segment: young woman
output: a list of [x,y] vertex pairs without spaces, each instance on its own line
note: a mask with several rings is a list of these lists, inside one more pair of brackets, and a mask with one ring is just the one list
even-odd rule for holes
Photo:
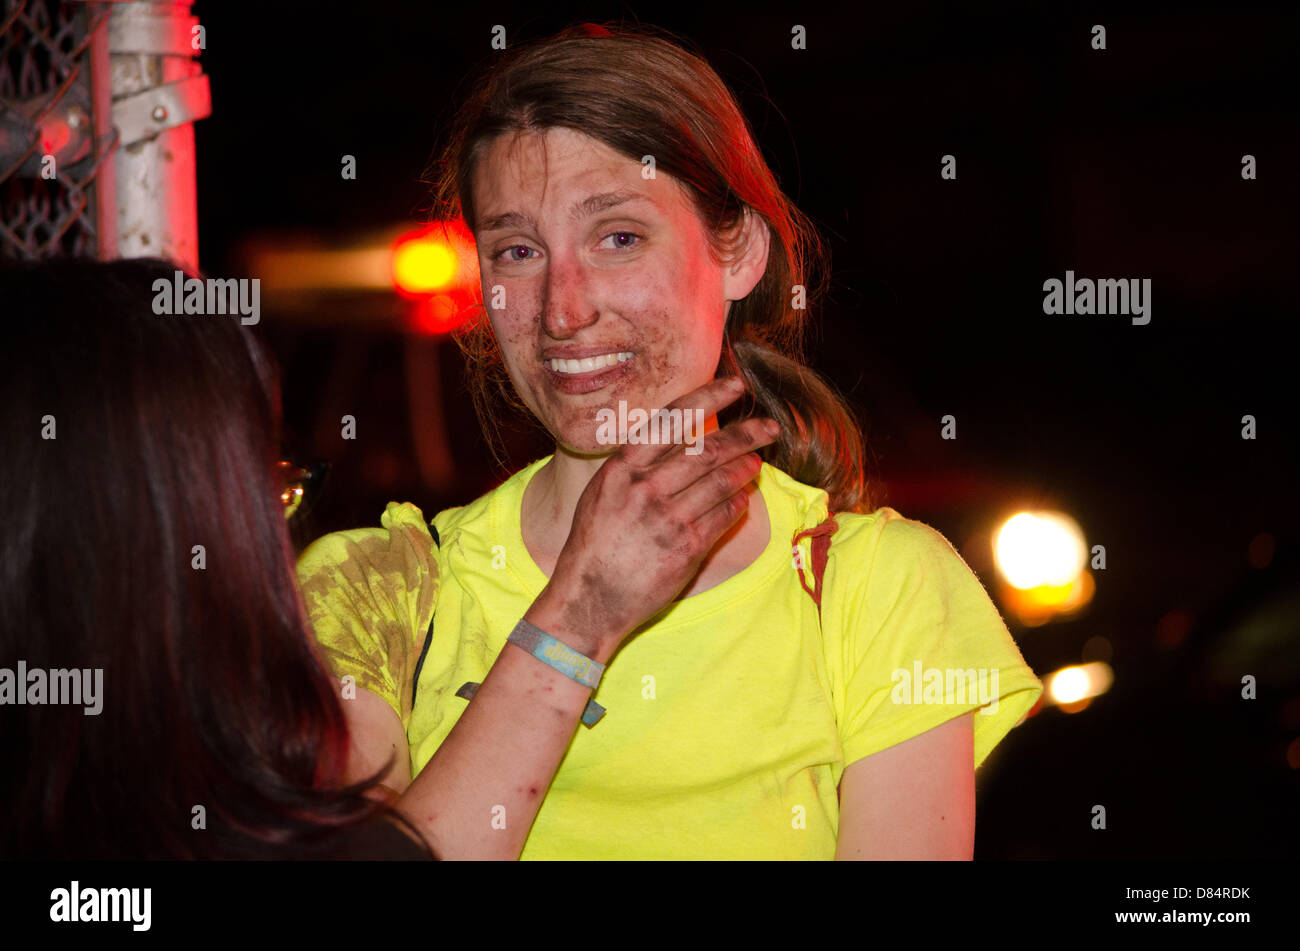
[[[299,602],[277,468],[279,399],[274,367],[252,330],[225,316],[158,316],[153,310],[156,280],[170,288],[176,267],[161,261],[56,261],[0,271],[7,340],[0,357],[0,442],[6,453],[0,484],[6,528],[0,545],[0,858],[429,858],[420,835],[376,798],[373,774],[345,781],[348,747],[343,710],[351,701],[321,665]],[[494,750],[511,742],[531,749],[551,731],[572,733],[583,708],[582,689],[558,672],[502,665],[457,735],[485,755],[458,762],[457,781],[432,796],[433,807],[454,814],[490,777],[531,784],[539,759],[498,763]],[[696,494],[698,504],[718,511],[700,521],[701,547],[671,567],[664,581],[680,586],[738,512],[728,511],[726,487],[704,484]],[[692,461],[671,467],[689,482],[710,477],[720,463]],[[754,449],[738,427],[722,437],[734,458]],[[451,835],[446,840],[455,854],[488,857],[499,851],[478,852]],[[579,701],[566,728],[563,698],[577,694]]]
[[[1042,692],[980,583],[941,535],[886,508],[870,510],[856,425],[838,397],[799,358],[804,310],[797,307],[815,240],[806,222],[780,191],[728,89],[706,63],[659,35],[584,27],[511,51],[493,65],[460,110],[445,158],[440,195],[448,215],[459,211],[476,237],[484,299],[492,304],[467,345],[476,400],[490,434],[495,394],[525,408],[554,438],[556,450],[469,505],[438,513],[430,527],[411,505],[389,504],[381,527],[327,536],[302,555],[298,571],[318,636],[339,672],[354,675],[365,696],[351,708],[360,770],[398,753],[386,782],[404,795],[400,806],[435,843],[467,825],[531,858],[970,858],[974,846],[973,770]],[[738,415],[760,411],[781,426],[746,488],[746,513],[715,542],[687,584],[667,591],[663,567],[687,531],[662,513],[681,483],[641,471],[610,444],[609,413],[655,412],[728,371],[740,374],[752,396]],[[427,805],[437,782],[456,782],[456,732],[482,702],[472,686],[504,660],[550,669],[513,643],[520,617],[607,668],[593,698],[608,711],[593,727],[576,729],[557,771],[521,788],[497,781],[483,789],[477,810],[452,816]],[[901,689],[915,674],[932,684],[936,671],[947,691]],[[834,525],[821,581],[812,554]],[[953,673],[974,675],[984,690],[953,690]],[[610,513],[619,528],[598,532],[591,512]],[[691,446],[659,447],[664,459],[687,459]],[[584,586],[600,570],[616,584]]]

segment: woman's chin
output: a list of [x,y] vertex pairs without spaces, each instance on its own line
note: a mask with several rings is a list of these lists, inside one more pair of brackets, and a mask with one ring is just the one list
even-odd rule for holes
[[618,446],[600,443],[593,432],[584,436],[572,435],[557,441],[557,451],[576,458],[591,459],[607,457],[617,451]]

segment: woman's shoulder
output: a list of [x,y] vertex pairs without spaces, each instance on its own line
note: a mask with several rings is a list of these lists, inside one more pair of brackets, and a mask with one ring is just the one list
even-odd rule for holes
[[460,534],[473,533],[496,536],[498,532],[497,523],[506,518],[519,518],[524,490],[528,482],[536,472],[551,459],[549,455],[533,462],[509,476],[498,485],[468,504],[440,511],[432,520],[432,524],[441,544]]
[[494,530],[490,524],[503,512],[510,511],[511,503],[517,516],[523,488],[533,472],[547,461],[548,457],[529,465],[470,503],[440,510],[432,519],[426,519],[423,510],[413,503],[390,501],[381,515],[379,526],[368,526],[327,533],[309,544],[297,558],[298,575],[303,582],[318,581],[324,576],[355,575],[399,575],[415,580],[432,570],[440,547],[461,532],[480,530],[489,535]]
[[[843,540],[850,537],[867,539],[878,535],[890,522],[903,522],[922,529],[928,528],[920,523],[905,519],[892,508],[882,507],[870,513],[846,512],[831,512],[827,490],[800,481],[783,470],[765,462],[760,469],[759,485],[766,504],[790,514],[801,529],[813,528],[823,523],[830,515],[834,515],[836,526],[834,537],[837,544],[843,547]],[[907,534],[913,530],[892,528],[889,534]]]
[[873,558],[880,552],[886,552],[891,563],[906,562],[929,556],[955,554],[953,546],[939,531],[923,522],[906,517],[891,507],[881,506],[870,512],[831,511],[826,490],[799,481],[777,467],[764,462],[760,477],[760,486],[766,503],[781,510],[779,514],[786,514],[801,531],[823,524],[829,516],[834,515],[836,528],[828,551],[832,561],[850,558],[856,562]]
[[885,547],[892,555],[924,553],[935,550],[953,550],[953,546],[941,532],[924,522],[904,516],[890,506],[882,506],[869,513],[844,512],[836,514],[837,530],[835,537],[842,547],[851,539],[856,546],[874,548]]
[[836,513],[837,529],[829,546],[828,569],[838,565],[841,573],[851,572],[859,583],[888,581],[891,586],[901,586],[927,578],[934,580],[941,576],[977,577],[949,539],[937,529],[921,521],[906,517],[891,507],[883,506],[869,513]]
[[297,561],[299,577],[315,576],[326,570],[352,570],[364,573],[406,573],[410,568],[428,570],[432,559],[433,539],[422,510],[414,504],[405,502],[389,502],[380,518],[380,525],[337,531],[321,536],[304,549]]

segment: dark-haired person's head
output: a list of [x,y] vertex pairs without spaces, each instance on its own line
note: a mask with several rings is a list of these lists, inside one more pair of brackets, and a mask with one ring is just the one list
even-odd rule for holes
[[63,260],[0,270],[5,345],[1,348],[0,503],[7,524],[0,538],[0,783],[0,856],[30,858],[265,858],[420,853],[363,786],[343,786],[348,734],[335,686],[317,655],[298,600],[277,467],[280,395],[270,354],[238,316],[155,314],[155,281],[173,282],[175,265],[153,260],[101,262]]

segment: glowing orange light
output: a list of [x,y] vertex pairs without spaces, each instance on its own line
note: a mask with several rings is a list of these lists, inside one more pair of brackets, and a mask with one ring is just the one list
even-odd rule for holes
[[414,329],[419,332],[433,335],[447,333],[455,329],[463,320],[462,309],[450,295],[438,294],[416,304],[412,314],[411,322]]
[[431,293],[447,286],[455,277],[458,269],[457,255],[445,242],[426,237],[417,237],[402,242],[394,249],[393,266],[394,280],[400,289],[412,294]]
[[1029,627],[1038,627],[1052,620],[1069,617],[1080,612],[1091,601],[1096,589],[1096,584],[1091,573],[1085,568],[1077,578],[1065,585],[1042,585],[1021,590],[1004,583],[999,584],[997,589],[1002,601],[1017,617],[1021,623]]
[[413,302],[408,318],[408,327],[416,333],[439,335],[453,331],[474,314],[480,295],[477,255],[472,235],[462,221],[458,219],[433,224],[402,236],[393,246],[392,271],[394,286],[398,293]]

